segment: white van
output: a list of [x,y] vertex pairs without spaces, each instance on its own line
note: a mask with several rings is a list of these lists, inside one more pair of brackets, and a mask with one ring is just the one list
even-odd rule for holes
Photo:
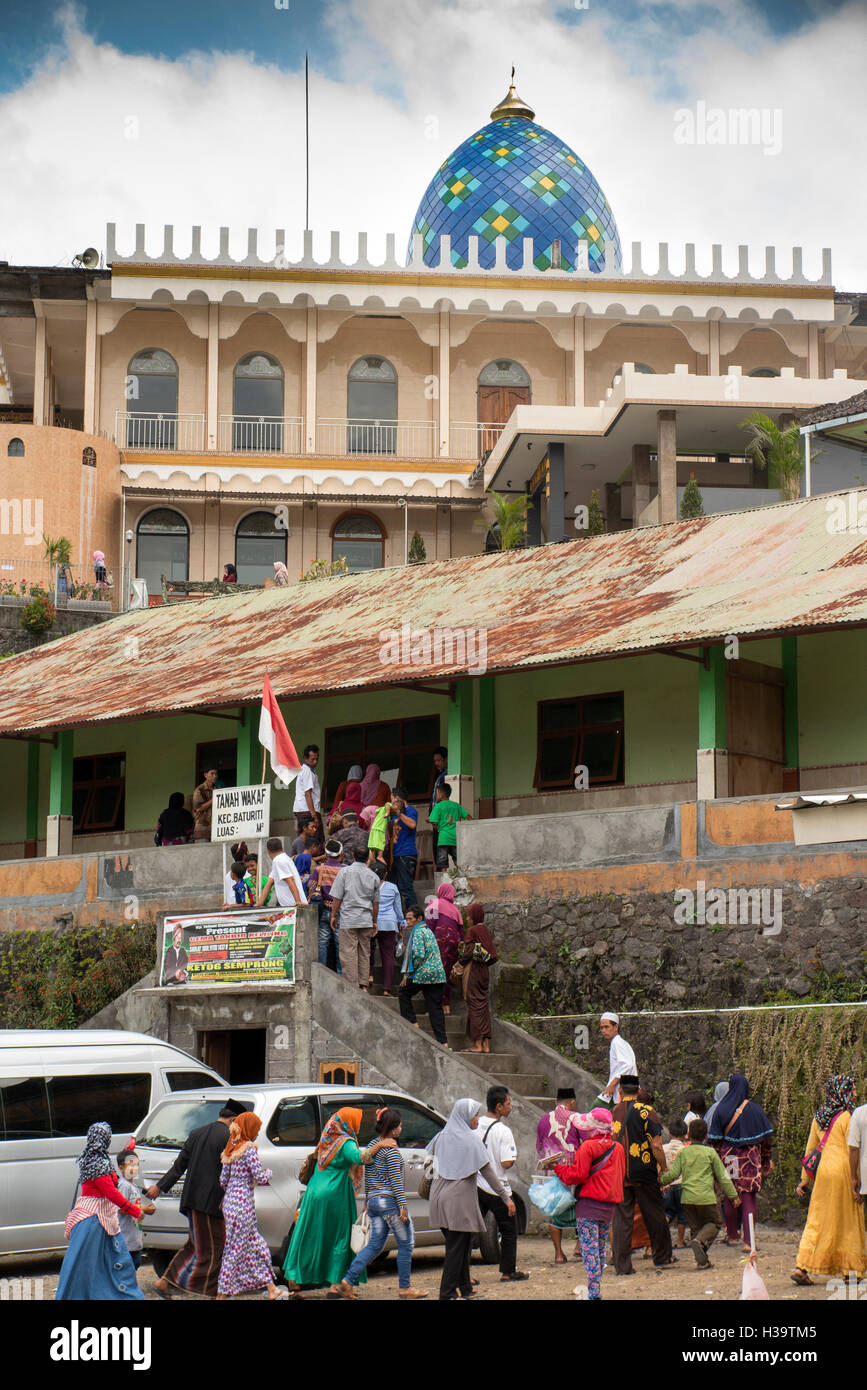
[[108,1121],[113,1131],[112,1153],[120,1151],[155,1104],[172,1092],[226,1084],[223,1078],[184,1051],[152,1037],[131,1032],[86,1030],[0,1030],[0,1255],[65,1250],[64,1225],[79,1177],[75,1161],[82,1151],[88,1127],[98,1120]]

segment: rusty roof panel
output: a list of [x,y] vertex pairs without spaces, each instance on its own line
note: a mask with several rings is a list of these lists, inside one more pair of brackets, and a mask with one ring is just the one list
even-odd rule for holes
[[[278,697],[288,698],[480,673],[478,660],[444,646],[425,660],[423,633],[469,628],[487,634],[486,670],[496,672],[583,661],[757,634],[814,630],[867,623],[867,533],[834,530],[829,495],[785,504],[502,554],[480,555],[130,613],[8,660],[0,668],[0,733],[21,733],[258,701],[266,668]],[[406,631],[410,661],[385,649],[390,637]]]

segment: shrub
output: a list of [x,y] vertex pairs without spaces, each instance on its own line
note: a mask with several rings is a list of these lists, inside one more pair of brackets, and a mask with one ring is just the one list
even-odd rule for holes
[[348,574],[348,566],[345,557],[341,556],[330,562],[323,559],[312,559],[309,569],[300,575],[300,582],[306,582]]
[[694,519],[705,515],[702,496],[693,473],[690,477],[685,487],[680,507],[680,519]]
[[56,619],[56,611],[54,606],[46,596],[38,595],[25,607],[20,616],[20,625],[27,631],[37,637],[42,636],[50,630]]
[[409,547],[408,556],[408,564],[414,564],[424,563],[426,560],[426,548],[423,539],[417,529],[413,534]]
[[156,944],[156,923],[149,921],[58,929],[45,932],[28,930],[0,933],[0,1028],[76,1028],[115,1000],[154,967]]

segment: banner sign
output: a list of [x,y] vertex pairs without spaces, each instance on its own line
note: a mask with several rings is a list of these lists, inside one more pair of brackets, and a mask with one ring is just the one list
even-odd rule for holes
[[214,788],[211,827],[211,842],[231,842],[268,837],[270,820],[270,782],[256,785],[227,788]]
[[294,982],[294,960],[296,908],[292,906],[219,913],[166,917],[158,967],[159,983],[163,986],[281,981]]

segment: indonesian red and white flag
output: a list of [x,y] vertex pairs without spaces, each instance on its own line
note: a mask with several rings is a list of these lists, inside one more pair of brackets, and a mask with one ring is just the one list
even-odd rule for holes
[[259,742],[269,752],[272,771],[287,785],[294,780],[301,768],[301,764],[276,700],[267,673],[264,678],[264,684],[259,729]]

